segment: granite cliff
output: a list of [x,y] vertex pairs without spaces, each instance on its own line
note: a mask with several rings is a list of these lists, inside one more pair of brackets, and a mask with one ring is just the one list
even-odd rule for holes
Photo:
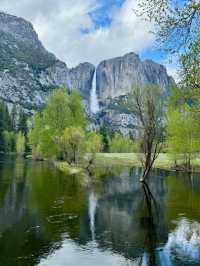
[[168,76],[166,69],[164,66],[149,60],[142,61],[136,53],[129,53],[123,56],[103,61],[98,66],[96,72],[96,89],[101,111],[99,118],[99,123],[103,124],[113,131],[118,131],[126,135],[130,132],[134,133],[134,129],[137,123],[135,118],[126,108],[126,99],[132,88],[139,86],[144,87],[148,85],[158,85],[161,89],[161,98],[166,99],[169,94],[171,86],[175,83],[172,77]]
[[88,95],[89,95],[95,68],[92,64],[84,63],[72,69],[68,68],[66,64],[57,59],[54,55],[48,52],[43,46],[33,28],[32,24],[21,18],[0,12],[0,97],[7,102],[16,103],[20,105],[26,110],[31,112],[41,106],[45,101],[50,91],[59,86],[63,86],[69,89],[78,89],[83,97],[85,105],[88,109]]
[[170,84],[173,82],[172,78],[167,75],[167,72],[165,67],[150,60],[141,61],[138,55],[134,53],[130,53],[120,57],[115,58],[101,62],[97,68],[97,93],[99,97],[100,101],[104,102],[106,99],[118,97],[123,95],[127,95],[130,91],[132,87],[137,85],[144,86],[148,84],[152,84],[157,85],[161,87],[163,96],[167,96]]
[[[61,61],[54,55],[45,49],[39,39],[31,23],[21,18],[0,12],[0,98],[10,105],[14,103],[22,107],[28,113],[32,113],[44,104],[50,92],[57,87],[65,87],[69,90],[75,89],[79,90],[82,97],[86,113],[95,126],[106,124],[115,131],[119,131],[126,134],[134,129],[135,121],[134,117],[126,111],[123,104],[127,95],[133,86],[151,84],[155,84],[161,87],[163,97],[167,97],[170,87],[174,82],[172,78],[168,76],[165,67],[150,60],[141,61],[138,55],[130,53],[120,57],[103,61],[98,65],[97,70],[91,63],[83,63],[73,68],[69,68],[65,63]],[[91,101],[93,101],[91,95],[96,95],[100,106],[95,110],[100,110],[95,114],[91,112]]]

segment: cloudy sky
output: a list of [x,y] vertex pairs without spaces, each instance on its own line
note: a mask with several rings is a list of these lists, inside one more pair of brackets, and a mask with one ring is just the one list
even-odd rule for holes
[[101,60],[125,54],[132,51],[137,53],[144,59],[149,58],[161,63],[165,62],[169,73],[174,75],[175,71],[175,66],[169,64],[166,60],[165,56],[160,54],[155,48],[154,36],[149,32],[153,30],[153,25],[135,16],[133,10],[137,3],[137,0],[16,0],[1,0],[0,8],[2,11],[22,17],[32,22],[37,32],[45,47],[59,58],[66,62],[69,67],[77,65],[78,63],[87,61],[97,65]]

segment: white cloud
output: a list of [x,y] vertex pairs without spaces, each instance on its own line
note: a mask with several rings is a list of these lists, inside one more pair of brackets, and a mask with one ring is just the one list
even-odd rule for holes
[[166,67],[168,75],[172,76],[177,84],[180,80],[180,67],[178,58],[175,55],[173,58],[171,57],[165,59],[160,62],[162,64]]
[[[9,13],[21,16],[32,22],[41,40],[46,48],[50,51],[56,54],[56,56],[64,61],[70,66],[74,66],[81,62],[87,61],[97,65],[101,60],[124,54],[131,51],[140,52],[144,49],[149,47],[153,44],[154,36],[148,32],[152,29],[152,26],[134,15],[133,9],[136,4],[136,0],[126,0],[120,8],[113,8],[111,15],[112,22],[109,27],[96,29],[95,26],[88,13],[97,9],[101,1],[95,0],[47,0],[43,1],[39,0],[1,0],[1,9]],[[82,34],[80,30],[85,28],[89,30],[88,34]]]
[[166,65],[168,75],[172,76],[177,83],[180,81],[180,76],[179,71],[177,66],[175,66],[168,64],[170,65]]

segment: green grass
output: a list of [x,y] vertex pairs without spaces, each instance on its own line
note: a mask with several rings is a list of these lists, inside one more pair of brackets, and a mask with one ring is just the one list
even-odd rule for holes
[[[141,163],[139,158],[139,154],[133,153],[98,153],[96,156],[96,164],[105,166],[108,165],[112,165],[131,166],[141,166]],[[172,170],[174,165],[174,163],[173,158],[169,155],[171,154],[161,153],[155,162],[154,167],[155,168],[170,170]],[[194,171],[200,171],[200,156],[199,158],[192,160],[192,164]]]
[[[98,153],[97,155],[96,153],[96,158],[94,167],[100,168],[105,167],[112,167],[129,166],[127,167],[136,166],[142,166],[139,158],[139,154],[133,153]],[[66,162],[57,161],[53,163],[58,169],[67,174],[72,175],[76,174],[80,175],[85,175],[85,171],[83,167],[79,166],[74,166],[70,165]],[[161,153],[155,162],[154,167],[154,168],[166,170],[173,170],[174,164],[173,157],[168,154],[165,153]],[[200,157],[193,160],[192,161],[193,171],[196,172],[200,172]]]

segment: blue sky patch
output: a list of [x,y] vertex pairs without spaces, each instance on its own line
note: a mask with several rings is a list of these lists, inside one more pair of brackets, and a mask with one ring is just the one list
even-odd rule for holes
[[103,27],[109,27],[112,22],[111,13],[113,9],[120,8],[125,1],[123,0],[100,0],[99,3],[99,8],[89,14],[91,18],[95,25],[96,30],[97,29]]

